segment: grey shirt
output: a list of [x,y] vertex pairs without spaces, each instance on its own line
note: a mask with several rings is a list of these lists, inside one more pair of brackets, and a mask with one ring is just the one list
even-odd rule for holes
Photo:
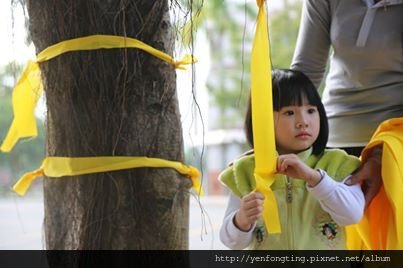
[[370,0],[304,0],[300,29],[296,47],[291,68],[299,70],[307,74],[318,88],[325,73],[326,65],[331,50],[329,66],[329,72],[327,76],[323,100],[329,120],[330,133],[328,147],[345,147],[364,146],[368,142],[376,128],[383,121],[390,118],[403,116],[403,0],[383,0],[375,4]]

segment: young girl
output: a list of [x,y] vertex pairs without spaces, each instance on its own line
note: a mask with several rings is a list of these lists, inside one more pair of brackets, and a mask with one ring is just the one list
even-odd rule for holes
[[[362,218],[365,201],[360,185],[347,185],[348,176],[361,164],[358,159],[340,150],[325,150],[328,136],[328,125],[324,108],[317,90],[308,78],[301,72],[289,70],[274,70],[272,74],[274,118],[276,145],[278,155],[276,180],[271,186],[277,201],[282,232],[278,234],[267,234],[262,217],[264,195],[258,192],[252,192],[254,184],[254,154],[243,156],[221,173],[220,179],[231,191],[229,202],[220,232],[220,238],[224,245],[232,249],[272,249],[276,250],[291,249],[346,249],[345,233],[342,226],[356,223]],[[251,106],[249,101],[245,124],[246,138],[253,149]]]

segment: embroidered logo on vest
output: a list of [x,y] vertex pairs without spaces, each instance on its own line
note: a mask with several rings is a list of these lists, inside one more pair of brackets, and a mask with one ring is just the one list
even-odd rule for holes
[[327,239],[332,240],[335,238],[338,232],[338,228],[337,224],[330,222],[328,223],[324,223],[326,224],[321,225],[320,229],[321,232]]
[[265,234],[264,226],[256,226],[254,232],[255,230],[255,234],[257,242],[259,243],[263,242],[264,238],[264,232]]

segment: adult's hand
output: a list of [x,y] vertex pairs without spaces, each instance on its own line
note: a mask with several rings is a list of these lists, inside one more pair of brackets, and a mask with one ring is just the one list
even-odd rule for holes
[[382,185],[381,165],[382,157],[382,147],[375,147],[369,154],[369,155],[364,161],[358,170],[352,176],[349,181],[349,184],[353,184],[362,183],[362,189],[364,193],[365,198],[366,206],[367,207],[379,191]]

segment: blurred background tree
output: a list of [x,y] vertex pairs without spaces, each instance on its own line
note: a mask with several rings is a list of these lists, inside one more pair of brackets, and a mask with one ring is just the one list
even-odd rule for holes
[[[196,31],[205,32],[211,49],[211,67],[207,82],[207,87],[210,99],[210,116],[215,120],[209,120],[209,130],[222,129],[241,128],[243,124],[244,108],[248,96],[250,80],[250,54],[254,33],[255,22],[257,13],[256,5],[250,1],[226,1],[222,0],[210,1],[193,1],[193,10],[196,10],[192,24]],[[297,36],[302,2],[298,0],[293,1],[283,0],[281,6],[274,7],[269,1],[269,16],[272,62],[274,68],[288,68],[291,62]],[[189,33],[190,24],[184,29],[184,43],[190,42]]]

